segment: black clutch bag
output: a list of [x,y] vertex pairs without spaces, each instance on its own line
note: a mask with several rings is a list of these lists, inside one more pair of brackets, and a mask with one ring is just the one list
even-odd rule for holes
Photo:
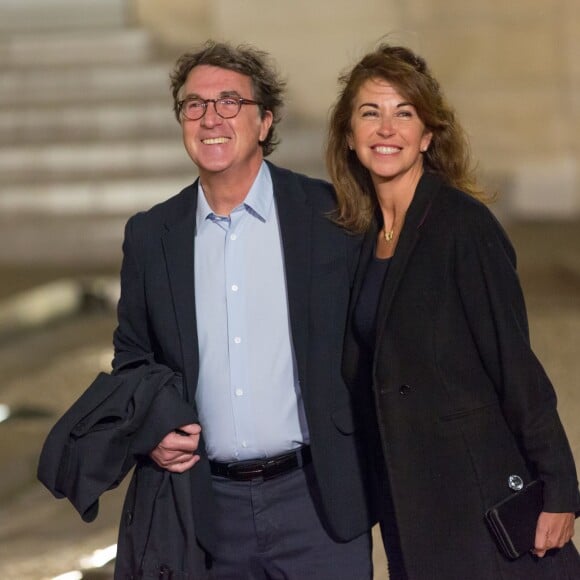
[[486,521],[502,553],[509,559],[515,559],[530,551],[534,545],[537,521],[543,506],[543,485],[541,481],[535,480],[525,486],[519,491],[515,492],[489,509],[485,514]]

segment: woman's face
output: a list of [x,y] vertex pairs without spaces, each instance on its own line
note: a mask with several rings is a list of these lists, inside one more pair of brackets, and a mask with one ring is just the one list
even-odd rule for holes
[[348,146],[354,150],[362,165],[368,169],[375,186],[388,182],[415,185],[423,171],[422,152],[426,151],[430,143],[432,135],[417,114],[414,106],[399,94],[396,88],[385,80],[377,78],[366,81],[360,88],[354,101],[351,117],[351,132],[347,138]]

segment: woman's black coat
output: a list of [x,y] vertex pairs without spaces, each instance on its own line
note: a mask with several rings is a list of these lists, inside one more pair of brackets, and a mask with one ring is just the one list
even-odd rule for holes
[[[544,511],[573,512],[580,510],[577,478],[571,451],[556,410],[556,396],[549,380],[530,347],[525,307],[515,267],[515,253],[502,228],[485,206],[463,193],[444,185],[436,175],[425,173],[418,185],[384,284],[377,313],[377,332],[374,359],[362,348],[351,329],[346,339],[343,372],[363,410],[361,421],[373,424],[375,407],[381,442],[373,452],[371,435],[369,448],[374,460],[386,463],[405,563],[411,580],[489,580],[493,579],[580,578],[580,562],[572,544],[540,560],[528,555],[511,563],[499,554],[482,516],[488,507],[510,494],[507,478],[516,473],[526,482],[539,476],[544,483]],[[352,301],[355,305],[369,257],[373,252],[378,229],[376,223],[366,238]]]

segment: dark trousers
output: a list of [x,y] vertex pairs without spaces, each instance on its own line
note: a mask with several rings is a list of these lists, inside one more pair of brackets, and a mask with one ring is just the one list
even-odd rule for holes
[[370,532],[345,543],[333,541],[319,518],[320,505],[311,465],[267,481],[259,480],[240,482],[218,477],[213,478],[217,507],[218,551],[214,556],[210,577],[214,580],[372,580],[371,536]]

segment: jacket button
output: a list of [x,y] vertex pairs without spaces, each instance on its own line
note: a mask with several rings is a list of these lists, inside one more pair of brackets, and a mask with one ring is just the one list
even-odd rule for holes
[[404,384],[400,386],[399,392],[402,396],[406,396],[408,395],[411,388],[409,385],[405,384]]
[[133,512],[129,511],[127,512],[126,513],[126,523],[127,525],[131,525],[133,520]]

